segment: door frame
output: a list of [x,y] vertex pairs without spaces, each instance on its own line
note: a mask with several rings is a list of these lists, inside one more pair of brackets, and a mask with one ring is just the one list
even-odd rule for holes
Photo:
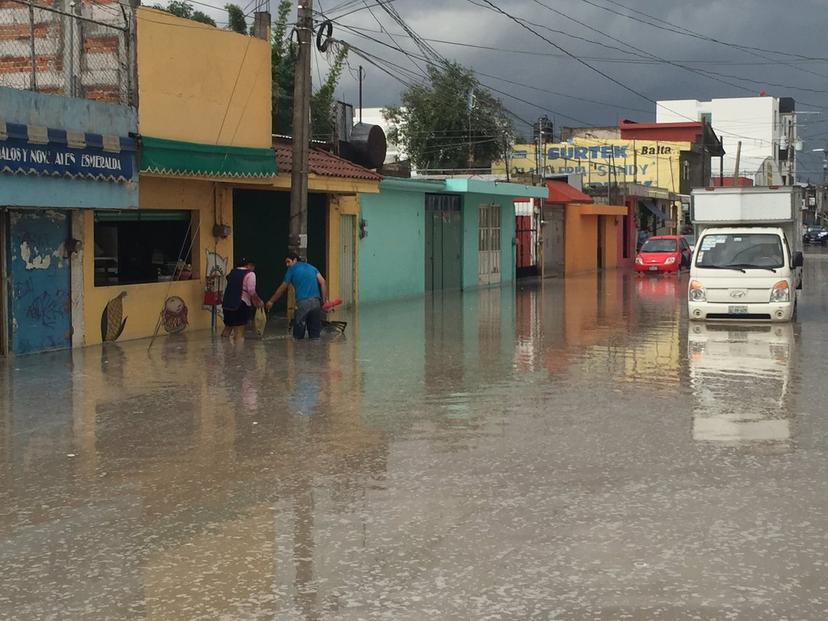
[[[357,277],[356,263],[358,218],[355,214],[340,213],[338,226],[339,240],[338,248],[340,255],[338,258],[339,264],[339,275],[338,273],[340,295],[344,298],[343,300],[345,308],[356,305],[357,285],[356,281]],[[351,223],[350,238],[349,242],[350,246],[350,282],[351,286],[347,296],[345,296],[344,282],[342,277],[345,264],[343,260],[344,256],[343,237],[343,228],[342,223],[345,218],[351,218]]]
[[9,281],[11,277],[8,261],[9,229],[9,209],[3,206],[0,210],[0,274],[2,274],[2,278],[0,278],[0,356],[8,356],[9,352],[9,323],[10,319],[9,312]]

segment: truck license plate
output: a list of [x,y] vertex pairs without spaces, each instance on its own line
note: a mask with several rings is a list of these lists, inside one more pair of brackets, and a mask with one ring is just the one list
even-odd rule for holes
[[650,266],[649,269],[649,271],[657,271],[658,269],[658,267],[656,266]]
[[744,305],[730,305],[728,309],[729,314],[748,314],[748,307]]

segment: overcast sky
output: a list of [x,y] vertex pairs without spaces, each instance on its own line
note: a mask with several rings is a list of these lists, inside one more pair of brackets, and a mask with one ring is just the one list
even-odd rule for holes
[[[800,159],[800,173],[816,182],[821,179],[821,154],[810,151],[828,142],[828,50],[824,44],[828,13],[827,0],[694,0],[492,0],[504,12],[540,25],[532,27],[549,40],[626,86],[630,91],[586,67],[505,16],[484,7],[485,0],[394,0],[393,6],[416,33],[425,38],[498,48],[493,50],[430,42],[440,54],[475,69],[481,82],[523,101],[495,92],[509,110],[522,119],[533,120],[546,113],[559,126],[615,125],[620,117],[641,121],[654,121],[655,106],[648,100],[753,96],[764,90],[769,95],[795,97],[798,110],[822,113],[799,115],[800,134],[806,141]],[[360,35],[341,26],[350,26],[402,35],[402,28],[373,0],[315,0],[315,9],[334,19],[334,36],[382,58],[417,71],[405,54],[370,40],[375,39],[420,55],[410,37],[367,32]],[[366,67],[365,106],[396,105],[405,85],[352,53],[350,60],[352,71],[346,71],[340,83],[339,97],[357,103],[356,66]],[[628,14],[646,21],[655,21],[630,9],[641,11],[670,24],[659,22],[664,28],[689,31],[720,41],[824,60],[811,60],[762,51],[750,51],[658,28],[624,17]],[[312,73],[315,83],[328,67],[323,56],[318,56]],[[657,60],[644,60],[648,55],[692,68],[695,72]],[[404,71],[393,71],[399,77],[411,81]],[[516,121],[516,127],[528,134],[526,126]],[[593,104],[562,95],[594,100]],[[608,7],[620,15],[599,8]]]

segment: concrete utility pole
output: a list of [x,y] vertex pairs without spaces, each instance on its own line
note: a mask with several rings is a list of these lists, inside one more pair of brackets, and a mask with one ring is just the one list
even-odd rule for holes
[[734,187],[738,186],[739,182],[739,175],[740,159],[742,142],[738,140],[735,161],[735,166],[733,178],[733,183]]
[[289,241],[289,251],[295,252],[306,259],[307,241],[308,166],[310,137],[311,45],[313,31],[312,0],[298,0],[298,7],[296,28],[298,43],[298,53],[294,77],[293,116],[293,138]]

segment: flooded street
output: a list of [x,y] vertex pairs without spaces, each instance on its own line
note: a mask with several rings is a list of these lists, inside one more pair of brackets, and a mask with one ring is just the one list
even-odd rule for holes
[[0,438],[0,619],[277,619],[281,620],[674,619],[828,619],[828,391],[828,250],[808,254],[798,323],[753,328],[689,324],[686,319],[686,277],[638,278],[624,271],[363,307],[357,318],[338,310],[336,318],[350,321],[345,336],[295,343],[274,328],[263,340],[249,338],[241,347],[197,332],[148,342],[138,341],[2,361]]

